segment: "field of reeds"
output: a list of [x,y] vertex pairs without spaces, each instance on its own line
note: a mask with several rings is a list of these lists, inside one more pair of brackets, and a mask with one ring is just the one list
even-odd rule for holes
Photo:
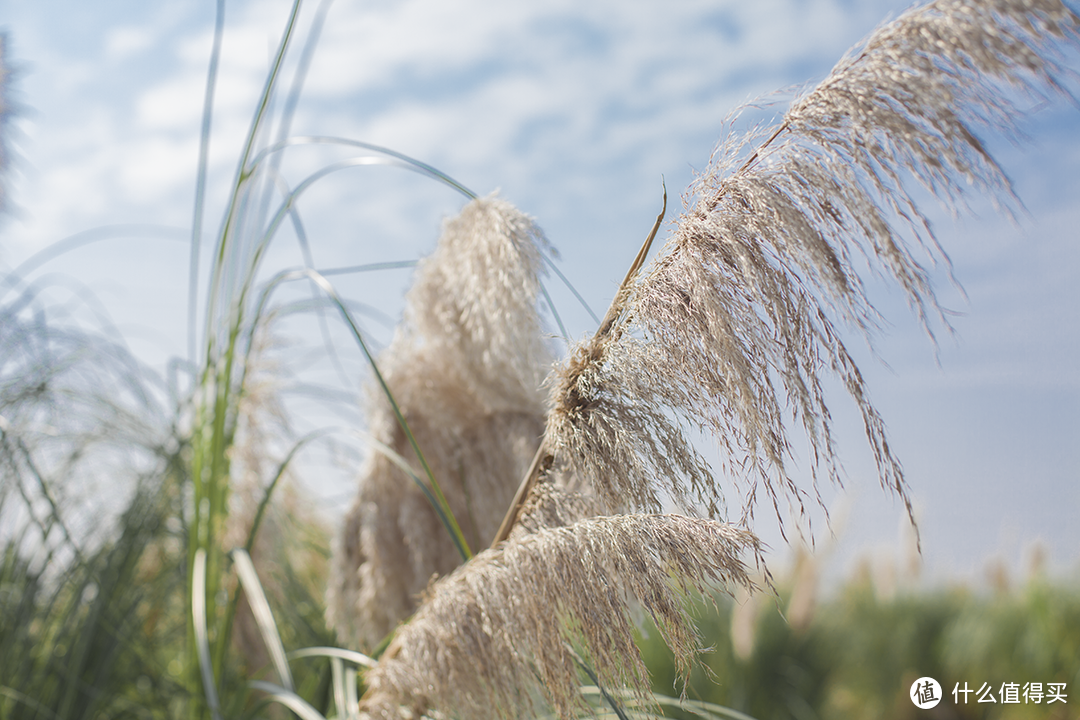
[[[722,140],[666,238],[667,196],[606,312],[584,340],[550,341],[561,320],[544,283],[560,273],[539,223],[496,195],[480,196],[444,172],[398,151],[349,138],[292,136],[290,129],[327,3],[299,38],[300,0],[287,17],[244,142],[217,235],[203,234],[223,2],[209,65],[190,246],[189,353],[158,374],[133,354],[78,284],[34,271],[67,247],[52,247],[4,273],[0,288],[0,717],[24,718],[481,717],[602,715],[754,718],[917,717],[907,687],[921,674],[958,682],[1078,684],[1080,597],[1075,587],[1038,579],[1015,591],[987,595],[959,588],[884,596],[858,577],[822,601],[804,578],[773,580],[754,528],[755,512],[807,511],[841,475],[828,387],[838,387],[856,406],[882,487],[915,517],[903,471],[845,337],[873,339],[882,321],[864,286],[871,276],[896,286],[929,334],[948,324],[927,266],[949,262],[922,206],[930,199],[961,213],[971,197],[988,196],[1007,213],[1022,206],[980,136],[1013,133],[1020,99],[1056,102],[1072,85],[1080,15],[1057,0],[938,0],[882,26],[772,122]],[[340,292],[336,277],[387,269],[381,262],[316,271],[297,201],[319,180],[346,168],[374,165],[413,171],[462,195],[462,210],[444,224],[436,250],[415,265],[403,316],[388,346],[376,347],[365,325],[379,312]],[[288,333],[300,326],[314,339],[318,361],[347,378],[333,332],[364,365],[363,421],[295,433],[284,388],[301,386],[333,416],[348,394],[297,379]],[[357,490],[340,529],[327,530],[296,489],[297,457],[315,448],[333,457],[342,433],[358,439]],[[1074,717],[1067,702],[990,709],[944,704],[939,717]],[[281,171],[284,156],[317,145],[341,154],[296,181]],[[284,227],[298,242],[303,265],[270,266]],[[720,457],[706,456],[692,438],[714,437]],[[810,477],[791,472],[799,457]]]

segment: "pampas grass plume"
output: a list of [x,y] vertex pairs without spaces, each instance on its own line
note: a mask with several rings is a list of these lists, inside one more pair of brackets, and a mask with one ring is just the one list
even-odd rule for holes
[[843,325],[870,335],[879,325],[878,314],[863,290],[863,272],[893,279],[930,332],[930,317],[942,314],[919,256],[948,263],[910,189],[914,182],[955,209],[973,189],[986,191],[1006,208],[1013,200],[1009,183],[978,138],[979,129],[1011,130],[1014,112],[1004,88],[1036,95],[1057,90],[1066,71],[1057,61],[1061,39],[1076,45],[1079,18],[1062,2],[939,0],[885,25],[844,59],[822,83],[796,102],[776,126],[722,144],[692,190],[694,195],[657,261],[628,294],[620,331],[580,344],[557,377],[546,442],[556,462],[587,481],[609,507],[655,511],[665,493],[681,505],[715,518],[724,510],[723,491],[710,468],[684,438],[687,427],[708,429],[721,445],[726,479],[746,481],[743,518],[751,518],[760,487],[778,510],[785,501],[801,509],[808,494],[787,473],[792,456],[788,419],[793,417],[808,442],[812,475],[840,482],[840,471],[822,378],[837,376],[859,409],[883,487],[898,495],[912,514],[901,465],[889,447],[885,427],[852,356],[840,338]]
[[380,664],[365,678],[370,690],[360,709],[374,716],[395,712],[394,706],[409,708],[416,716],[433,709],[466,717],[518,718],[532,715],[541,697],[565,719],[582,710],[578,657],[587,662],[605,687],[648,688],[648,675],[634,644],[630,603],[639,603],[659,627],[686,675],[699,643],[684,604],[686,593],[717,583],[752,588],[742,555],[758,553],[757,540],[748,532],[731,525],[676,515],[624,515],[590,518],[565,527],[522,533],[478,556],[432,587],[416,616],[401,629]]
[[[379,359],[380,368],[472,548],[489,544],[542,435],[546,400],[539,387],[551,362],[537,310],[542,254],[549,248],[536,224],[505,201],[492,196],[471,201],[457,217],[447,221],[435,252],[420,265],[407,298],[403,323],[387,351]],[[362,648],[372,648],[415,609],[416,599],[434,576],[445,575],[462,561],[443,526],[419,489],[386,455],[373,450],[362,470],[358,492],[334,551],[332,577],[328,597],[328,619],[341,638]],[[386,397],[370,392],[368,434],[413,464],[419,476],[424,476]]]

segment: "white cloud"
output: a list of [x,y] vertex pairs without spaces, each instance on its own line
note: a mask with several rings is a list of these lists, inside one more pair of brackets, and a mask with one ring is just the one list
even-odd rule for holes
[[190,132],[199,127],[202,115],[202,105],[205,93],[205,79],[190,73],[174,80],[154,86],[139,97],[136,102],[137,111],[136,122],[142,130],[178,130]]
[[153,202],[169,196],[171,192],[183,188],[189,184],[194,176],[197,145],[194,138],[186,138],[182,140],[172,140],[159,135],[142,138],[139,142],[128,146],[123,156],[117,158],[117,169],[121,189],[133,202]]
[[142,27],[122,26],[109,31],[105,41],[105,51],[108,58],[115,61],[123,60],[150,48],[154,40],[153,34],[147,29]]

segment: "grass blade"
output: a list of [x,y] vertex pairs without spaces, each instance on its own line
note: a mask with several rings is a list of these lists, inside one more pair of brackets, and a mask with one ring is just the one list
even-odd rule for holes
[[[705,720],[758,720],[752,716],[734,709],[714,703],[656,694],[653,699],[659,705],[677,709]],[[582,686],[581,693],[586,696],[599,696],[608,697],[611,693],[595,685],[590,686]],[[614,695],[622,696],[627,706],[633,708],[641,704],[641,701],[625,690],[615,690]],[[646,713],[644,717],[655,717]],[[635,710],[634,715],[640,714]]]
[[250,681],[249,687],[265,692],[269,701],[276,702],[290,709],[304,720],[325,720],[327,719],[305,700],[291,691],[276,685],[260,681]]
[[5,696],[25,706],[33,709],[36,713],[40,713],[51,719],[59,720],[59,716],[47,707],[31,697],[13,688],[5,686],[0,686],[0,695]]
[[432,504],[449,533],[463,560],[467,561],[473,554],[444,494],[396,400],[379,368],[369,347],[352,314],[331,283],[317,271],[309,268],[281,272],[267,284],[261,295],[255,314],[256,319],[261,316],[272,292],[282,283],[305,278],[312,280],[338,309],[342,317],[365,357],[383,393],[390,404],[396,419],[418,459],[429,481]]
[[400,166],[408,166],[416,172],[436,180],[456,190],[470,200],[478,198],[477,194],[456,180],[430,165],[404,154],[385,147],[361,141],[346,138],[322,136],[295,136],[281,141],[263,150],[252,163],[253,168],[261,163],[267,155],[278,152],[290,146],[328,144],[359,148],[375,152],[400,161]]
[[206,605],[206,551],[200,547],[195,553],[192,577],[192,606],[195,640],[204,693],[214,720],[221,720],[220,706],[210,657]]
[[254,617],[282,684],[291,691],[294,686],[283,645],[268,602],[251,559],[244,549],[235,549],[231,554]]
[[347,668],[345,681],[346,703],[345,707],[347,712],[346,717],[350,720],[355,720],[360,717],[359,712],[359,706],[358,685],[356,675],[356,670],[352,668]]
[[574,659],[578,666],[589,678],[594,684],[603,699],[617,716],[619,720],[629,720],[621,703],[616,700],[600,683],[596,674],[580,656],[569,644],[564,642],[564,646]]
[[359,652],[335,647],[311,647],[291,652],[287,655],[291,659],[297,659],[307,657],[322,657],[337,658],[359,666],[370,667],[374,667],[378,662],[370,657]]
[[196,181],[189,266],[188,336],[189,348],[189,362],[196,363],[196,320],[198,300],[197,290],[199,270],[199,260],[206,190],[206,183],[214,97],[224,28],[225,0],[217,0],[214,35],[207,77],[200,134],[199,152]]
[[285,458],[279,465],[273,478],[268,486],[258,507],[245,546],[245,551],[249,554],[254,545],[258,530],[275,489],[291,462],[296,453],[310,442],[333,431],[328,428],[314,431],[306,435],[294,444]]
[[330,657],[335,707],[339,717],[344,713],[347,707],[346,702],[346,696],[344,670],[344,663],[339,657]]

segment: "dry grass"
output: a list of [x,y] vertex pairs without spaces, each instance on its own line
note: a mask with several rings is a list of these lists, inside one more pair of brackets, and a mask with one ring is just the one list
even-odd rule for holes
[[541,529],[484,552],[432,587],[416,616],[402,628],[381,662],[366,678],[370,691],[361,709],[372,714],[391,712],[391,706],[405,704],[418,715],[430,708],[451,708],[463,717],[522,717],[532,715],[541,696],[565,718],[582,709],[578,662],[588,663],[605,686],[648,688],[648,675],[634,643],[630,602],[640,603],[689,671],[689,661],[700,645],[684,604],[687,593],[717,582],[752,586],[741,556],[748,549],[756,552],[757,540],[748,532],[726,524],[676,515],[624,515],[590,518],[566,527]]
[[1053,42],[1063,37],[1076,41],[1077,18],[1061,3],[1000,2],[989,4],[949,1],[914,10],[883,27],[786,113],[781,122],[750,137],[725,141],[693,189],[693,198],[658,260],[636,286],[622,311],[626,330],[582,345],[561,372],[547,439],[555,457],[589,480],[609,505],[653,509],[660,500],[658,484],[679,502],[696,505],[713,517],[721,508],[722,488],[682,436],[683,426],[704,427],[719,441],[726,455],[725,479],[748,479],[743,518],[751,518],[758,487],[763,487],[775,506],[786,500],[801,508],[806,492],[788,476],[790,407],[809,444],[813,471],[837,482],[840,474],[822,378],[830,374],[839,378],[860,410],[883,486],[897,494],[910,509],[901,466],[889,448],[884,426],[855,363],[840,338],[843,326],[871,334],[879,319],[863,289],[866,273],[892,278],[930,331],[930,316],[941,312],[917,254],[948,262],[908,189],[914,181],[953,206],[973,189],[987,191],[1005,204],[1012,198],[1007,180],[977,138],[978,129],[1000,128],[1012,111],[1002,88],[1015,85],[1032,93],[1054,88],[1063,70],[1054,63]]
[[[543,432],[544,399],[539,387],[551,361],[537,313],[541,252],[547,251],[546,241],[534,223],[503,200],[491,197],[472,201],[458,217],[447,222],[436,252],[422,263],[406,300],[405,321],[378,364],[472,548],[489,543]],[[375,451],[369,457],[335,554],[333,579],[328,598],[328,617],[340,636],[361,647],[372,648],[416,607],[416,599],[434,576],[448,574],[461,560],[427,498],[386,453]],[[370,393],[369,434],[424,474],[385,396]]]

